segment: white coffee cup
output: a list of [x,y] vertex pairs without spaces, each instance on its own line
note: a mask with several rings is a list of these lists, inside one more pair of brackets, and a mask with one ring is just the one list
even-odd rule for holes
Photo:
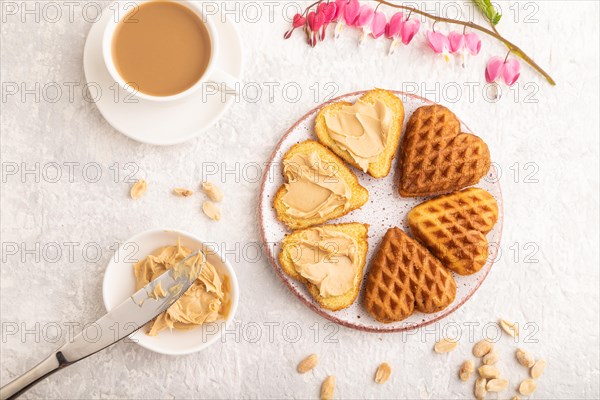
[[239,89],[239,80],[221,69],[216,64],[219,52],[219,38],[213,22],[203,11],[197,2],[174,0],[167,0],[179,4],[189,9],[197,15],[206,27],[209,35],[211,47],[210,59],[203,75],[194,85],[182,92],[167,96],[154,96],[141,92],[124,80],[117,70],[113,56],[112,47],[114,35],[118,26],[135,8],[144,3],[156,0],[138,0],[134,1],[116,1],[104,11],[112,14],[105,29],[102,44],[104,61],[111,76],[119,86],[137,98],[154,101],[169,102],[181,99],[194,93],[208,82],[216,83],[219,90],[224,89],[236,93]]

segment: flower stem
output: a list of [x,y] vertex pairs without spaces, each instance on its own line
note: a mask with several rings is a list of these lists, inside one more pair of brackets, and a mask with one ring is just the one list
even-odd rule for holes
[[303,16],[306,16],[312,7],[313,7],[321,3],[324,0],[317,0],[306,8],[303,13]]
[[408,6],[394,4],[386,0],[373,0],[383,4],[395,8],[403,9],[426,17],[435,21],[454,24],[472,28],[488,35],[503,43],[515,56],[517,56],[523,60],[546,79],[553,87],[557,84],[550,75],[543,69],[530,57],[516,45],[499,34],[495,27],[491,30],[469,21],[469,22],[442,17],[427,13],[416,8]]

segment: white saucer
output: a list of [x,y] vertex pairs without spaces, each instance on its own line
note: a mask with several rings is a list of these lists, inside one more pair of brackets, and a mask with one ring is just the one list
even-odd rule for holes
[[[102,39],[104,30],[111,16],[110,6],[106,6],[101,19],[93,25],[89,32],[84,51],[84,70],[91,97],[104,117],[116,130],[137,141],[155,145],[174,145],[193,139],[216,123],[236,99],[230,94],[223,99],[221,93],[204,95],[202,88],[195,93],[175,103],[154,102],[130,97],[126,91],[118,87],[106,68],[102,54]],[[217,64],[220,68],[234,77],[240,79],[243,71],[243,53],[241,39],[235,25],[217,14],[211,17],[221,41]]]
[[167,245],[175,245],[180,238],[182,245],[193,250],[198,249],[204,250],[208,260],[216,269],[220,276],[229,276],[230,284],[231,305],[226,321],[219,321],[197,327],[188,331],[170,330],[161,331],[157,336],[148,336],[143,328],[124,340],[134,342],[145,348],[158,353],[170,355],[183,355],[203,350],[221,338],[221,334],[233,319],[237,309],[239,294],[239,287],[236,275],[234,270],[227,260],[218,250],[206,245],[197,237],[186,232],[170,229],[156,229],[139,233],[123,243],[112,258],[106,269],[103,284],[103,295],[104,305],[107,311],[117,306],[135,292],[135,280],[133,265],[157,249]]

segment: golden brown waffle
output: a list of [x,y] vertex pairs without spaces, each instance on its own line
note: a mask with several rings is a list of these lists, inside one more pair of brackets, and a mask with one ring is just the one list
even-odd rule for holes
[[409,212],[408,223],[415,238],[423,244],[438,258],[442,261],[443,265],[461,275],[469,275],[477,272],[485,265],[488,255],[488,242],[485,235],[493,228],[498,218],[498,208],[497,203],[493,196],[485,190],[477,188],[470,188],[462,191],[438,197],[418,205]]
[[480,138],[474,135],[460,132],[460,122],[450,110],[440,105],[433,105],[420,107],[412,114],[403,137],[401,147],[399,192],[401,196],[410,197],[434,195],[451,192],[477,183],[488,171],[490,167],[490,155],[488,147]]
[[456,294],[456,284],[451,272],[444,268],[442,264],[417,242],[400,229],[394,227],[387,231],[371,264],[367,278],[364,304],[368,312],[376,319],[381,322],[386,323],[403,320],[412,314],[415,309],[425,313],[433,313],[443,309],[453,302]]

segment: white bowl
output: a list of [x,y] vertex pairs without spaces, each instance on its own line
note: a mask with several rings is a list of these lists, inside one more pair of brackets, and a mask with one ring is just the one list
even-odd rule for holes
[[135,280],[133,265],[160,247],[176,244],[179,237],[182,245],[191,249],[202,249],[207,254],[207,259],[216,269],[220,275],[227,275],[230,280],[231,307],[226,320],[203,325],[193,329],[185,331],[175,330],[171,331],[167,330],[162,331],[156,336],[148,336],[144,327],[132,335],[129,340],[136,342],[143,347],[158,353],[170,355],[182,355],[200,351],[208,347],[219,339],[223,330],[228,326],[233,319],[237,308],[239,296],[239,290],[237,278],[233,269],[225,257],[220,255],[218,250],[204,244],[202,240],[189,233],[173,229],[155,229],[140,233],[125,241],[111,259],[106,269],[103,284],[103,298],[105,307],[108,312],[125,300],[135,292]]

